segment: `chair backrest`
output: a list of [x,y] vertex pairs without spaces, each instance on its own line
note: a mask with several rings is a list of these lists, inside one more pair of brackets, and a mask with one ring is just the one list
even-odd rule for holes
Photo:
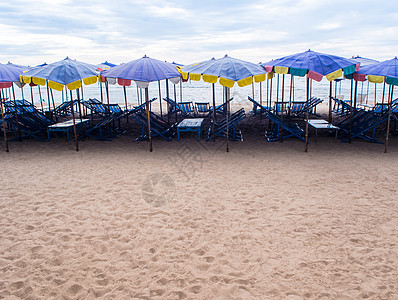
[[290,108],[290,112],[294,113],[299,112],[303,112],[306,108],[306,102],[292,102],[292,104]]
[[189,113],[193,112],[192,103],[193,102],[180,102],[178,103],[180,107],[180,108],[183,113]]
[[209,102],[195,102],[196,109],[198,113],[206,113],[210,111],[210,106]]
[[274,112],[277,113],[285,113],[287,110],[288,102],[275,102],[274,105]]

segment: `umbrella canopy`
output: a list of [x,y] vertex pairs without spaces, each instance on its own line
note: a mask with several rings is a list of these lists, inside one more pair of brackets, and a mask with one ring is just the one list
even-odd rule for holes
[[388,84],[394,85],[398,85],[398,60],[396,56],[395,58],[378,63],[373,64],[365,66],[360,68],[358,72],[354,75],[355,79],[360,81],[364,80],[365,75],[368,75],[368,81],[376,83],[381,83],[385,81]]
[[96,66],[98,69],[99,70],[101,71],[106,70],[112,67],[115,67],[116,65],[117,64],[110,63],[106,61],[105,62],[97,65]]
[[264,81],[266,72],[260,65],[242,60],[230,57],[226,55],[225,57],[218,59],[213,59],[206,61],[189,65],[181,68],[181,73],[184,79],[188,79],[188,77],[193,80],[199,81],[201,77],[205,82],[212,83],[216,83],[218,79],[221,85],[231,88],[235,82],[241,87],[246,86],[252,83],[254,78],[255,82],[259,82]]
[[6,88],[11,87],[13,81],[14,82],[18,82],[20,81],[20,77],[26,69],[12,64],[1,64],[0,62],[0,88]]
[[372,59],[361,57],[359,56],[355,56],[357,57],[353,57],[349,59],[357,64],[359,62],[361,67],[369,65],[376,63],[380,62],[379,61]]
[[309,78],[317,81],[321,81],[324,75],[330,81],[342,76],[343,71],[345,75],[354,73],[356,69],[359,69],[359,63],[357,63],[345,58],[333,55],[316,52],[309,50],[304,52],[283,57],[270,62],[263,65],[268,73],[275,72],[281,74],[290,74],[296,76],[303,76],[308,75]]
[[170,63],[151,58],[150,58],[145,55],[144,57],[136,60],[113,67],[108,70],[101,72],[101,76],[109,78],[118,78],[118,83],[124,86],[128,86],[131,84],[131,80],[134,80],[140,88],[145,88],[149,86],[149,82],[157,81],[167,79],[171,79],[176,78],[177,83],[180,79],[180,74],[177,70],[176,66]]
[[96,66],[67,58],[63,60],[35,68],[23,74],[22,79],[25,83],[30,83],[32,82],[37,85],[45,85],[47,80],[50,88],[60,91],[64,89],[65,84],[69,90],[74,90],[80,88],[82,85],[82,81],[87,85],[96,83],[98,75]]

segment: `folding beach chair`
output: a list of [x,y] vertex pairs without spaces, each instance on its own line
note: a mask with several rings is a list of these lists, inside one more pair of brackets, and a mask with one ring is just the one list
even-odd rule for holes
[[275,102],[274,105],[273,109],[273,113],[278,114],[276,115],[283,114],[287,114],[287,112],[288,102]]
[[249,96],[248,95],[248,100],[252,102],[253,104],[253,108],[251,112],[250,113],[254,115],[261,114],[269,110],[269,107],[262,105],[258,102]]
[[[340,137],[343,143],[349,141],[349,139],[360,138],[364,140],[376,143],[383,143],[378,141],[375,137],[376,131],[377,126],[387,121],[387,117],[379,114],[362,110],[354,112],[352,116],[348,116],[335,125],[340,128],[341,133]],[[368,134],[371,133],[371,135]]]
[[[151,111],[149,115],[150,117],[151,137],[159,136],[163,138],[168,141],[171,141],[171,139],[175,134],[175,124],[169,125],[169,123],[164,119],[152,112]],[[147,113],[144,111],[140,111],[132,114],[132,118],[139,122],[142,126],[142,132],[141,136],[136,139],[138,141],[147,140],[148,138],[147,130],[148,126],[147,119]]]
[[[229,116],[228,125],[228,139],[235,141],[243,141],[243,137],[241,131],[236,128],[240,121],[247,117],[245,113],[243,107]],[[210,126],[208,132],[208,138],[205,140],[208,141],[217,137],[221,137],[226,138],[227,136],[227,119],[225,118],[222,120],[214,123],[215,126],[214,133],[212,123]]]
[[118,113],[113,113],[104,118],[99,122],[84,130],[84,135],[87,137],[93,137],[100,140],[109,141],[126,132],[120,128],[120,124],[116,127],[116,121],[119,121],[122,116],[124,116],[123,112]]
[[192,116],[195,112],[192,101],[188,101],[190,102],[179,102],[178,104],[181,111],[181,114],[184,116]]
[[167,97],[162,99],[167,103],[168,103],[168,114],[173,114],[177,112],[177,113],[181,112],[181,109],[178,103],[173,100],[174,99],[168,98]]
[[209,103],[210,102],[195,102],[195,105],[196,115],[201,116],[207,117],[211,114],[212,108]]
[[[287,122],[282,122],[280,117],[273,113],[269,111],[267,113],[266,111],[266,116],[273,124],[272,128],[270,131],[266,131],[265,133],[265,137],[268,142],[272,142],[280,140],[281,138],[284,139],[290,137],[295,137],[303,141],[306,139],[302,136],[305,132],[297,123],[293,124],[285,123]],[[282,128],[282,138],[281,135],[281,126]]]

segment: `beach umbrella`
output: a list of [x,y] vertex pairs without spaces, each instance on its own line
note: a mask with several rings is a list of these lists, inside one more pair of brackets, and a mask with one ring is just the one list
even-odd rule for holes
[[[330,83],[329,108],[329,120],[331,115],[331,93],[332,81],[340,77],[344,74],[345,75],[354,73],[359,67],[359,62],[358,64],[348,59],[334,55],[326,54],[309,50],[307,51],[287,56],[274,60],[264,65],[264,66],[268,73],[274,72],[278,74],[290,74],[294,76],[307,76],[307,86],[306,90],[307,98],[307,106],[306,119],[308,120],[309,81],[311,79],[319,82],[325,76]],[[308,152],[308,122],[306,122],[306,134],[305,151]]]
[[116,66],[117,65],[106,61],[104,62],[96,65],[96,66],[100,72],[101,71],[106,70]]
[[149,149],[151,153],[153,151],[150,124],[149,99],[149,92],[148,87],[150,82],[163,80],[166,79],[170,79],[175,84],[179,82],[181,77],[180,73],[177,70],[176,66],[170,63],[151,58],[145,55],[144,57],[113,67],[108,70],[101,72],[101,76],[107,78],[116,78],[119,85],[125,86],[130,86],[133,79],[139,88],[145,90],[146,105],[147,111],[147,118]]
[[[80,102],[80,96],[78,89],[81,88],[83,83],[87,85],[96,83],[98,75],[97,66],[67,58],[63,60],[32,69],[22,75],[21,78],[25,83],[33,83],[37,85],[47,85],[50,89],[54,89],[61,92],[66,86],[70,91],[71,101],[73,101],[72,91],[77,90],[77,97],[80,116],[81,119]],[[76,127],[74,115],[74,109],[72,104],[71,109],[72,109],[73,125],[75,140],[76,151],[78,151],[78,140],[76,132]]]
[[385,153],[387,152],[391,114],[391,106],[393,98],[394,86],[398,85],[398,60],[396,56],[395,58],[381,62],[365,66],[360,68],[359,71],[354,74],[353,77],[356,81],[364,81],[366,74],[369,82],[378,83],[382,83],[384,82],[390,86],[389,93],[389,106],[387,124],[387,130],[385,144]]
[[[215,106],[214,84],[218,81],[220,85],[224,86],[226,101],[228,101],[229,90],[236,82],[240,88],[252,84],[253,81],[258,82],[264,81],[266,72],[260,65],[231,57],[226,55],[222,58],[209,60],[184,66],[180,69],[183,79],[189,79],[198,81],[201,79],[206,82],[213,84],[213,131],[214,133]],[[229,125],[228,110],[226,116],[227,126],[226,150],[229,151],[228,139],[228,129]]]
[[[0,64],[0,88],[1,92],[0,99],[0,107],[2,119],[3,133],[5,145],[5,152],[9,152],[8,142],[7,138],[4,118],[4,114],[3,103],[6,99],[4,92],[4,89],[12,87],[13,82],[19,82],[20,75],[26,70],[22,67],[11,64]],[[14,101],[15,99],[15,93],[14,95]]]

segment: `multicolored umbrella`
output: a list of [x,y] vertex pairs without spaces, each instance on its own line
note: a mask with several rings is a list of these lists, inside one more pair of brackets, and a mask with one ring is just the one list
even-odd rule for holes
[[253,84],[253,78],[255,82],[260,82],[264,81],[266,72],[260,65],[246,61],[230,57],[227,55],[219,59],[213,59],[206,61],[185,66],[180,69],[183,79],[189,79],[198,81],[202,78],[203,81],[210,83],[216,83],[217,79],[221,85],[230,88],[234,86],[235,82],[241,87]]
[[263,65],[268,73],[274,72],[280,74],[290,74],[296,76],[303,76],[307,75],[309,79],[320,81],[322,80],[323,76],[326,76],[327,80],[331,81],[342,76],[344,71],[345,75],[354,73],[355,71],[359,69],[359,64],[345,58],[333,55],[316,52],[309,50],[304,52],[287,56],[274,60]]
[[177,70],[176,66],[170,63],[151,58],[145,56],[141,58],[127,63],[125,63],[111,68],[111,69],[101,72],[101,75],[108,78],[117,78],[120,85],[128,86],[131,84],[131,80],[134,80],[140,88],[147,88],[150,82],[168,79],[176,78],[176,82],[180,80],[180,74]]
[[389,102],[389,108],[387,126],[387,131],[385,145],[385,152],[387,152],[388,143],[389,139],[389,133],[391,114],[391,107],[393,96],[394,90],[394,86],[398,85],[398,60],[396,56],[395,58],[381,62],[365,66],[360,68],[358,72],[353,75],[354,79],[358,81],[364,81],[366,74],[369,82],[378,83],[385,83],[390,85]]
[[111,78],[116,78],[119,85],[122,85],[123,87],[130,86],[133,79],[138,87],[145,90],[147,117],[148,136],[150,151],[153,152],[150,122],[149,99],[149,92],[148,87],[150,82],[163,80],[165,79],[169,79],[175,84],[180,81],[180,74],[177,70],[176,65],[148,57],[146,55],[139,59],[113,67],[108,70],[101,72],[101,80]]
[[[308,119],[309,79],[312,79],[319,82],[324,76],[331,82],[345,74],[345,75],[354,73],[355,71],[359,69],[359,64],[345,58],[333,55],[316,52],[309,50],[304,52],[283,57],[272,61],[263,65],[269,74],[273,72],[280,74],[290,74],[294,76],[303,76],[307,75],[307,110],[306,119]],[[306,122],[306,134],[305,151],[308,152],[308,122]],[[330,117],[331,99],[331,94],[329,99],[329,115]]]
[[106,61],[105,62],[100,64],[96,65],[97,69],[100,71],[106,70],[116,66],[116,64],[110,63]]
[[26,69],[26,68],[19,66],[14,65],[10,63],[6,64],[1,64],[0,62],[0,88],[1,92],[0,97],[0,105],[2,121],[3,131],[5,144],[5,148],[6,152],[9,152],[8,143],[4,119],[3,101],[5,101],[5,96],[3,90],[5,88],[9,88],[12,86],[13,82],[19,82],[20,80],[20,76]]
[[26,83],[30,83],[32,82],[37,85],[44,85],[48,83],[49,88],[62,91],[65,85],[70,90],[74,90],[79,88],[82,86],[82,82],[87,85],[93,84],[97,82],[98,75],[97,66],[67,58],[57,62],[34,68],[23,74],[22,81]]
[[362,57],[358,56],[350,58],[350,60],[356,63],[360,63],[361,68],[362,67],[368,65],[375,64],[373,63],[378,63],[379,61],[372,59]]
[[[26,83],[32,83],[38,85],[44,85],[47,83],[49,88],[61,91],[63,90],[65,86],[70,90],[71,100],[73,100],[72,91],[81,88],[83,83],[87,85],[93,84],[97,82],[98,75],[97,66],[67,58],[63,60],[35,68],[21,75],[21,79]],[[73,106],[72,104],[72,112],[75,141],[76,151],[78,151],[78,140],[76,130]],[[77,93],[79,111],[80,113],[80,96],[78,92]],[[80,120],[81,118],[81,112],[80,114]]]
[[[213,131],[214,133],[215,115],[215,97],[214,84],[218,81],[220,85],[224,86],[226,89],[225,95],[226,97],[225,101],[228,101],[229,88],[233,87],[236,82],[241,87],[243,87],[252,84],[254,79],[255,82],[263,82],[266,78],[266,70],[260,66],[261,65],[230,57],[226,54],[223,58],[215,59],[214,58],[207,61],[196,63],[182,67],[179,71],[181,72],[182,76],[185,80],[189,78],[192,80],[198,81],[201,79],[206,82],[213,84]],[[229,136],[228,132],[229,128],[229,124],[228,111],[226,119],[227,123],[226,146],[226,151],[229,152],[229,146],[228,144]]]

